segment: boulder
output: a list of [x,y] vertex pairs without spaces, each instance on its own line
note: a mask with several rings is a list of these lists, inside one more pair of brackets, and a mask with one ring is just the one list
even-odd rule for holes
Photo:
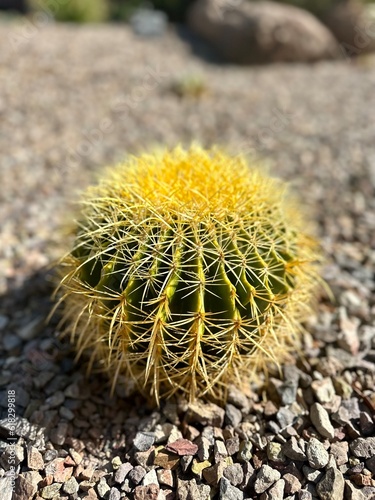
[[342,55],[337,42],[332,34],[316,17],[304,10],[291,6],[266,1],[262,2],[253,2],[242,0],[231,1],[217,0],[197,0],[188,11],[188,24],[191,29],[216,48],[222,56],[230,62],[242,64],[257,64],[282,61],[297,62],[309,62],[340,57]]
[[348,55],[359,55],[374,50],[375,46],[375,20],[373,20],[364,5],[358,0],[344,0],[336,4],[321,17],[322,22],[326,25],[333,34],[341,46]]

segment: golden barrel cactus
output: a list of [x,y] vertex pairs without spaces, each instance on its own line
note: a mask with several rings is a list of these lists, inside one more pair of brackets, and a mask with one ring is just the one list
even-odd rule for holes
[[135,381],[140,391],[158,402],[159,398],[181,391],[191,399],[207,396],[223,402],[229,382],[239,385],[249,380],[253,371],[264,370],[270,362],[281,363],[298,344],[301,320],[305,317],[317,280],[318,249],[296,204],[291,201],[284,184],[248,166],[244,158],[230,156],[219,149],[205,150],[193,145],[188,151],[181,148],[133,158],[109,171],[98,184],[85,192],[73,250],[62,261],[61,299],[65,307],[64,321],[79,354],[88,349],[94,361],[110,374],[114,387],[120,374]]

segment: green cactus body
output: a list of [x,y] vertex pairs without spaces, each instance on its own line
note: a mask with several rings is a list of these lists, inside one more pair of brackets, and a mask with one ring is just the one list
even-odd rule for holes
[[187,151],[180,149],[133,159],[126,165],[115,168],[98,186],[89,189],[84,198],[82,216],[73,251],[63,259],[64,277],[62,281],[67,329],[80,353],[89,347],[93,360],[99,361],[115,383],[119,375],[131,377],[145,394],[156,399],[181,391],[191,398],[207,395],[224,401],[228,382],[240,385],[254,371],[265,368],[270,361],[278,363],[298,344],[299,324],[306,311],[316,282],[316,262],[319,256],[314,241],[305,233],[304,220],[284,196],[284,185],[249,168],[243,159],[230,157],[218,150],[207,151],[194,147]]

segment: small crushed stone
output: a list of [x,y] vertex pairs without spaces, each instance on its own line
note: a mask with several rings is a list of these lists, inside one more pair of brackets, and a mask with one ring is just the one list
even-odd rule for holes
[[264,492],[277,481],[281,477],[280,472],[274,469],[267,465],[262,465],[260,468],[255,481],[254,488],[255,492],[259,494]]
[[[173,31],[151,42],[136,37],[124,26],[46,26],[25,41],[24,49],[14,54],[6,42],[17,30],[17,24],[0,24],[3,43],[0,47],[0,81],[0,203],[0,479],[1,500],[80,499],[168,499],[352,500],[375,498],[375,252],[375,153],[374,149],[375,65],[372,59],[311,65],[277,65],[259,68],[221,66],[199,59]],[[334,302],[322,294],[315,314],[306,322],[302,355],[265,381],[253,384],[247,393],[230,386],[226,407],[174,398],[155,409],[120,384],[111,398],[108,380],[97,374],[86,378],[84,363],[74,364],[74,354],[67,340],[59,340],[58,316],[44,323],[51,309],[52,278],[46,267],[66,249],[58,229],[64,217],[69,219],[71,195],[91,182],[98,168],[154,144],[188,144],[197,137],[204,145],[225,144],[234,152],[258,152],[271,160],[275,174],[291,182],[315,220],[327,258],[323,274],[332,291]],[[177,95],[171,89],[177,80],[198,72],[208,89],[200,99]],[[8,421],[8,390],[16,391],[15,424]],[[157,84],[138,101],[134,99],[148,74]],[[110,132],[95,131],[108,118],[113,125]],[[16,470],[14,486],[10,474],[11,456]]]
[[324,446],[320,441],[315,438],[311,438],[306,447],[306,453],[307,457],[310,467],[317,469],[324,468],[328,464],[329,460],[329,455]]

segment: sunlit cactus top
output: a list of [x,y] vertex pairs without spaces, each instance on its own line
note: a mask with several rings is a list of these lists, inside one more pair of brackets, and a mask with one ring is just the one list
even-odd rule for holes
[[184,393],[191,400],[202,396],[224,401],[229,382],[238,385],[249,382],[254,371],[264,370],[272,362],[281,363],[298,342],[301,321],[305,316],[316,281],[316,262],[319,258],[315,242],[306,231],[306,223],[295,204],[290,201],[284,184],[248,166],[244,158],[230,156],[218,149],[206,150],[193,146],[190,150],[177,149],[136,157],[107,172],[99,184],[88,189],[84,195],[74,248],[63,260],[62,299],[65,304],[65,325],[80,353],[89,348],[91,360],[109,372],[114,387],[120,377],[135,381],[139,390],[156,401],[177,391]]

